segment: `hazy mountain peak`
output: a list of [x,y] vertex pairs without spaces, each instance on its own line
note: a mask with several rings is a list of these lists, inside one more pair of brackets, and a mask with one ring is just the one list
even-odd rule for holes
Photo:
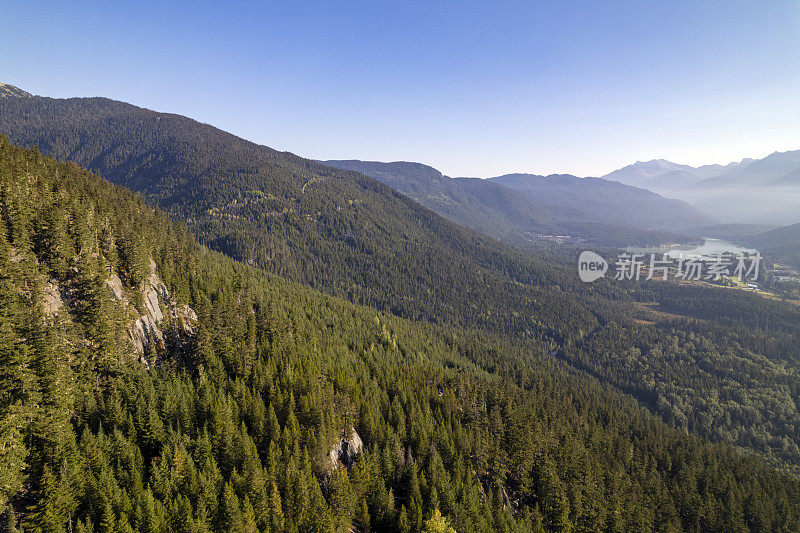
[[780,152],[774,152],[761,159],[745,158],[725,164],[709,164],[696,167],[677,164],[661,159],[635,163],[606,174],[603,178],[646,189],[692,203],[702,211],[727,222],[783,224],[791,224],[798,220],[798,205],[800,194],[800,150]]
[[682,166],[665,159],[661,158],[658,158],[645,161],[637,160],[635,165],[644,166],[672,167],[677,166]]
[[676,170],[688,170],[692,167],[671,162],[665,159],[654,159],[646,161],[636,161],[636,163],[624,167],[605,176],[612,180],[611,176],[620,173],[637,174],[642,177],[649,177],[654,175]]
[[23,98],[29,98],[33,96],[32,94],[25,91],[15,86],[10,84],[0,83],[0,98],[18,97]]

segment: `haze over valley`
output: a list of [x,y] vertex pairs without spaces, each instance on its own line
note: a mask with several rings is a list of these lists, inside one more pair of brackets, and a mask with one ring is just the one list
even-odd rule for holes
[[726,165],[708,165],[697,167],[676,164],[665,160],[638,162],[607,174],[602,178],[640,187],[644,187],[669,197],[684,200],[711,216],[729,223],[788,225],[800,222],[800,150],[785,152],[775,152],[761,159],[746,159]]

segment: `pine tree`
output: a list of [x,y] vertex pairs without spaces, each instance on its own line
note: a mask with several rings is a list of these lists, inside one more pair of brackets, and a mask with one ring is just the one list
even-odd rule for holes
[[19,326],[24,322],[11,275],[11,264],[8,244],[5,237],[5,228],[0,223],[0,443],[4,443],[0,448],[0,508],[4,508],[8,501],[22,486],[28,451],[24,443],[24,434],[33,416],[35,405],[38,399],[38,388],[33,371],[30,366],[30,351],[28,345],[20,340],[22,336]]
[[280,493],[274,480],[273,480],[271,484],[269,500],[269,529],[275,532],[283,530],[285,522]]
[[360,533],[368,533],[371,531],[370,516],[369,510],[366,501],[362,500],[360,505],[358,506],[358,510],[355,521],[355,525],[357,529]]
[[113,509],[110,502],[107,498],[104,503],[100,522],[98,528],[100,533],[111,533],[116,531],[116,521]]
[[355,497],[346,470],[342,468],[334,471],[331,475],[331,493],[329,499],[335,527],[337,531],[345,531],[350,527],[355,510]]
[[287,513],[298,527],[304,528],[307,524],[310,518],[309,511],[310,504],[306,476],[297,470],[293,459],[287,474],[288,495],[287,502]]
[[9,505],[5,509],[5,513],[3,513],[4,527],[4,531],[7,533],[19,533],[19,529],[17,528],[18,520],[15,512],[14,511],[13,507]]
[[541,459],[538,469],[538,490],[542,504],[542,509],[545,522],[552,531],[568,533],[572,530],[572,524],[569,517],[570,505],[563,484],[556,471],[555,465],[550,457],[546,455]]
[[423,533],[456,533],[454,529],[449,524],[446,518],[441,515],[440,511],[437,508],[433,513],[432,517],[425,522]]
[[406,509],[405,505],[402,505],[399,513],[397,525],[399,533],[411,533],[412,529],[412,525],[409,519]]
[[56,203],[47,207],[36,220],[35,244],[34,249],[38,257],[49,269],[52,274],[59,278],[64,278],[70,261],[75,252],[66,230],[67,216],[63,208]]
[[259,529],[257,523],[255,511],[248,497],[245,496],[242,508],[242,521],[243,525],[242,529],[243,533],[258,533]]
[[309,473],[308,484],[309,488],[310,524],[310,531],[324,531],[326,532],[333,531],[333,523],[330,511],[319,484],[313,476],[313,474]]
[[66,527],[66,515],[65,511],[60,504],[58,481],[48,465],[44,465],[40,488],[34,503],[25,519],[25,529],[59,532],[65,531]]
[[243,519],[240,504],[235,492],[232,484],[229,480],[225,485],[221,496],[221,500],[219,510],[218,529],[223,531],[240,532],[243,528]]
[[117,246],[123,280],[132,288],[140,288],[148,278],[150,274],[149,256],[144,238],[142,234],[130,229],[128,234],[119,239]]

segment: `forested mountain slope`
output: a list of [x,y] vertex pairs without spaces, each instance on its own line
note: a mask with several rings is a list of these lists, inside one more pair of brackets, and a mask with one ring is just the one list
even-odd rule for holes
[[493,181],[520,192],[529,198],[537,200],[551,206],[579,210],[583,213],[584,220],[610,224],[625,225],[642,229],[655,230],[681,231],[704,224],[711,224],[714,220],[683,201],[661,197],[652,191],[594,177],[581,178],[566,174],[545,176],[526,174],[509,174],[490,179]]
[[737,241],[756,248],[763,251],[772,258],[786,263],[800,270],[800,223],[773,229],[755,234],[745,235],[734,237]]
[[[669,428],[621,394],[491,336],[405,321],[303,288],[209,251],[138,197],[80,169],[13,146],[0,137],[0,504],[7,528],[19,523],[29,531],[350,531],[419,531],[437,509],[460,531],[648,531],[652,530],[795,531],[800,527],[799,481],[727,446],[712,444]],[[161,323],[165,342],[152,342],[142,364],[125,332],[132,319],[145,312],[150,258],[177,308],[197,311],[190,328],[167,313]],[[354,427],[365,443],[350,468],[334,468],[327,458],[329,448]],[[118,277],[121,285],[112,290],[106,281]],[[53,306],[54,289],[62,304]]]
[[791,246],[800,247],[800,223],[777,228],[745,236],[745,242],[749,245],[761,248],[766,248],[786,246]]
[[[667,312],[635,322],[636,312],[629,293],[637,294],[638,286],[599,281],[591,285],[579,283],[571,265],[554,258],[536,259],[443,219],[377,181],[357,173],[338,170],[254,144],[183,117],[158,113],[103,99],[9,98],[0,100],[0,125],[27,143],[92,164],[113,180],[134,186],[152,203],[160,204],[206,244],[238,258],[347,299],[408,318],[484,331],[513,342],[520,352],[510,376],[519,384],[530,354],[551,354],[631,394],[644,406],[679,428],[755,451],[773,463],[796,472],[800,469],[800,382],[796,363],[800,323],[796,308],[787,308],[752,295],[731,295],[711,312],[704,303],[717,301],[719,294],[670,284],[640,293],[648,304],[661,304]],[[762,317],[782,318],[761,324]],[[490,357],[485,368],[495,370]]]
[[[579,284],[573,274],[448,221],[378,181],[358,173],[339,170],[287,153],[277,152],[184,117],[152,111],[102,98],[55,99],[35,97],[0,100],[0,133],[25,146],[37,145],[43,153],[82,164],[116,183],[131,188],[187,226],[204,244],[235,258],[321,290],[409,318],[480,327],[527,336],[550,336],[561,341],[571,331],[591,329],[593,316],[551,289]],[[562,331],[544,331],[543,323],[563,325]],[[552,316],[546,322],[532,316],[534,312]]]
[[[450,178],[431,167],[417,163],[403,162],[386,163],[354,160],[322,161],[334,167],[362,172],[391,186],[448,219],[514,245],[526,247],[540,243],[549,236],[564,235],[598,246],[613,246],[620,247],[691,241],[691,236],[676,233],[696,223],[709,223],[709,219],[682,202],[665,199],[646,191],[610,182],[577,178],[568,191],[563,190],[563,179],[537,177],[547,181],[533,194],[508,186],[500,179]],[[664,217],[664,206],[669,206],[670,216]]]
[[0,99],[5,98],[25,98],[32,97],[32,95],[22,90],[15,86],[8,84],[0,83]]

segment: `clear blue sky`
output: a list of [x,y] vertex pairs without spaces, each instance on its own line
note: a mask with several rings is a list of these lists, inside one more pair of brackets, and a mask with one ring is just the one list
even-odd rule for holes
[[46,97],[105,96],[161,111],[180,113],[217,126],[251,140],[308,157],[422,161],[450,175],[487,176],[514,171],[599,175],[633,161],[660,157],[691,164],[720,162],[800,147],[800,1],[692,2],[635,0],[627,2],[321,2],[227,3],[218,7],[205,2],[94,4],[71,2],[48,3],[4,1],[0,7],[0,80]]

